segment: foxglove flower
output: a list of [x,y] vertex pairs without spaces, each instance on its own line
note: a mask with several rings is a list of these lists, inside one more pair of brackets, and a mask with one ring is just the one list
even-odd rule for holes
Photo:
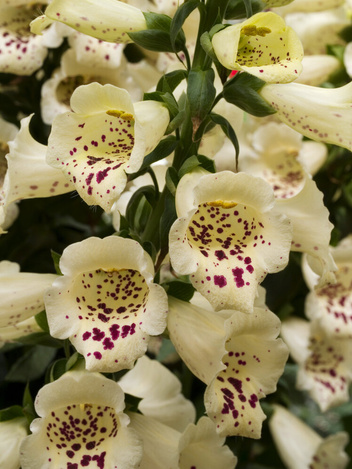
[[313,161],[321,165],[327,156],[326,146],[317,142],[302,142],[302,136],[284,125],[272,122],[260,127],[253,134],[251,147],[241,151],[240,165],[242,170],[255,176],[261,177],[270,184],[274,192],[276,200],[276,212],[289,216],[293,229],[293,237],[291,250],[310,254],[318,259],[322,266],[322,284],[334,281],[333,272],[336,267],[329,250],[330,234],[333,227],[329,220],[329,213],[323,202],[323,194],[318,189],[306,167],[306,162],[312,165]]
[[169,121],[169,113],[162,103],[154,101],[144,101],[133,104],[127,91],[111,85],[103,86],[97,83],[92,83],[76,89],[72,95],[71,102],[71,107],[73,111],[59,115],[54,121],[48,143],[47,162],[56,169],[61,169],[86,203],[90,205],[99,205],[107,212],[111,211],[113,205],[126,185],[127,179],[126,173],[131,173],[137,171],[142,163],[144,156],[154,149],[164,134]]
[[164,331],[166,325],[167,295],[162,287],[153,283],[154,271],[152,260],[137,242],[132,240],[112,236],[102,239],[93,237],[66,247],[60,261],[60,266],[63,276],[58,278],[45,296],[45,303],[51,335],[57,338],[69,338],[78,351],[85,356],[87,370],[110,372],[132,367],[136,359],[145,353],[150,335],[158,335]]
[[23,440],[27,435],[27,419],[23,417],[19,417],[14,419],[0,422],[0,466],[7,469],[20,469],[20,456],[19,449]]
[[119,384],[124,392],[142,399],[138,405],[138,410],[144,415],[152,418],[181,432],[191,423],[195,422],[195,409],[192,403],[183,396],[181,392],[181,384],[177,377],[159,362],[155,360],[151,360],[146,355],[138,359],[133,369],[129,371],[119,380]]
[[190,274],[192,284],[201,294],[205,296],[216,310],[232,308],[245,312],[251,312],[259,283],[263,281],[267,273],[278,272],[286,266],[291,240],[291,227],[288,218],[273,213],[274,195],[270,185],[263,180],[243,173],[234,174],[228,171],[214,174],[206,174],[198,172],[188,174],[179,183],[176,195],[176,205],[178,217],[170,229],[170,260],[176,272],[180,274]]
[[308,12],[328,10],[336,8],[343,5],[345,2],[345,0],[309,0],[309,2],[302,0],[294,0],[294,2],[291,2],[287,5],[281,7],[274,11],[276,11],[283,15],[293,12]]
[[44,15],[40,16],[31,22],[31,29],[32,33],[39,34],[47,27],[55,21],[61,22],[85,34],[108,42],[125,43],[132,42],[127,33],[134,32],[147,29],[146,22],[143,13],[138,9],[121,1],[113,0],[105,0],[103,9],[99,0],[83,0],[73,3],[69,0],[53,0],[46,9]]
[[55,469],[59,467],[71,469],[92,465],[101,469],[132,469],[138,467],[142,454],[142,448],[139,440],[134,431],[128,428],[129,418],[123,413],[124,405],[124,394],[118,384],[99,374],[82,371],[70,371],[57,380],[41,388],[35,400],[35,408],[39,418],[32,422],[30,428],[32,432],[23,442],[20,449],[20,460],[22,469],[40,469],[44,467],[51,469]]
[[243,22],[229,26],[214,34],[212,41],[215,54],[222,65],[231,70],[244,71],[256,76],[269,83],[287,83],[297,79],[302,69],[301,63],[303,56],[303,49],[300,41],[294,30],[286,25],[283,19],[277,14],[270,12],[256,14]]
[[269,426],[280,457],[288,469],[317,469],[321,467],[328,469],[345,469],[348,463],[349,459],[343,449],[348,442],[348,434],[344,432],[339,432],[329,436],[324,439],[317,433],[293,414],[281,406],[275,405],[273,415],[269,421]]
[[7,343],[17,342],[21,338],[34,333],[43,332],[39,325],[37,323],[34,317],[30,317],[27,319],[6,327],[0,327],[0,348]]
[[58,276],[54,274],[45,274],[20,272],[20,267],[17,263],[6,261],[0,261],[0,328],[5,328],[9,326],[15,326],[20,323],[44,310],[44,293],[50,287],[52,283]]
[[352,82],[339,88],[331,89],[314,87],[297,83],[281,84],[269,84],[264,86],[260,91],[261,96],[277,111],[276,116],[287,125],[303,135],[314,140],[337,145],[352,150],[352,101],[351,97],[352,87]]
[[299,366],[296,385],[299,390],[307,390],[314,401],[315,400],[323,412],[332,407],[340,405],[349,399],[348,387],[352,380],[352,373],[350,364],[352,359],[352,346],[350,338],[344,338],[329,336],[316,323],[312,328],[309,322],[298,318],[292,318],[282,323],[282,336],[289,348],[292,356],[297,362]]
[[[253,314],[248,315],[239,311],[225,310],[216,313],[179,300],[170,298],[168,325],[171,340],[182,359],[194,374],[208,385],[203,400],[208,415],[216,425],[217,431],[221,436],[237,435],[260,439],[262,423],[266,417],[259,404],[260,399],[276,390],[276,384],[283,371],[288,354],[287,348],[281,339],[277,339],[280,329],[280,322],[276,315],[264,308],[254,308]],[[198,360],[201,354],[203,360]]]
[[295,81],[295,83],[301,83],[307,85],[314,86],[318,86],[329,79],[330,75],[339,70],[341,66],[340,62],[334,55],[307,55],[303,58],[302,63],[303,68],[302,72],[299,77]]

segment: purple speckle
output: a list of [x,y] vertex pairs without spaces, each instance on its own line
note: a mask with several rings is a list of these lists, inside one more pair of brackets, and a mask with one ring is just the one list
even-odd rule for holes
[[225,277],[222,275],[215,275],[214,278],[214,284],[220,287],[221,288],[225,287],[227,285],[227,281]]
[[237,287],[239,288],[244,286],[244,281],[242,277],[244,271],[242,268],[236,267],[238,268],[232,269],[232,272],[234,276],[236,284]]

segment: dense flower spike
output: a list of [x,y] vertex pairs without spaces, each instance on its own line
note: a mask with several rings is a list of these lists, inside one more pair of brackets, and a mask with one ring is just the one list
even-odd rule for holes
[[350,365],[352,357],[352,345],[349,338],[344,338],[329,336],[316,324],[311,328],[310,323],[302,319],[293,317],[283,322],[282,329],[282,336],[289,348],[292,356],[299,365],[299,369],[297,377],[297,388],[300,390],[307,390],[312,398],[316,401],[323,412],[332,407],[334,407],[348,401],[349,395],[348,387],[352,380],[352,371]]
[[136,241],[115,236],[111,236],[103,239],[93,237],[71,245],[65,249],[60,261],[60,268],[64,276],[57,279],[46,294],[45,303],[51,335],[58,338],[69,338],[78,351],[85,356],[87,370],[110,372],[132,367],[136,359],[145,353],[150,335],[157,335],[162,333],[166,325],[167,297],[163,287],[153,283],[154,270],[151,258]]
[[97,83],[92,83],[76,89],[71,98],[71,107],[73,111],[57,116],[54,121],[48,144],[47,160],[50,165],[57,169],[61,169],[73,184],[84,201],[91,205],[99,205],[106,211],[111,211],[113,205],[126,185],[127,179],[126,173],[138,171],[144,156],[154,149],[164,134],[169,121],[169,113],[162,103],[154,101],[145,101],[133,104],[127,91],[111,85],[101,85]]
[[63,468],[71,469],[88,466],[92,464],[100,469],[132,469],[138,467],[142,454],[142,449],[139,439],[133,430],[128,428],[129,418],[123,413],[124,405],[124,394],[118,384],[97,373],[92,373],[81,371],[72,371],[65,374],[58,380],[44,386],[39,392],[35,401],[36,411],[40,418],[34,420],[31,425],[32,434],[24,440],[20,449],[22,469],[40,469],[44,467],[51,469]]
[[220,31],[213,36],[212,43],[216,56],[223,66],[229,69],[248,72],[269,83],[287,83],[297,79],[302,69],[301,63],[303,56],[303,50],[300,40],[292,28],[288,27],[280,16],[271,12],[256,14],[245,21],[225,28]]
[[195,409],[192,403],[183,396],[181,392],[181,384],[176,376],[160,363],[155,360],[151,360],[146,356],[142,356],[136,363],[133,369],[129,371],[119,380],[119,384],[124,392],[142,399],[138,405],[138,409],[146,416],[151,417],[179,431],[183,431],[189,423],[195,422]]
[[143,13],[138,9],[121,1],[113,0],[104,0],[104,4],[103,9],[100,0],[82,0],[73,3],[69,0],[53,0],[45,10],[45,14],[35,19],[31,24],[31,31],[36,34],[40,34],[44,29],[55,21],[61,22],[85,34],[108,42],[125,43],[132,42],[129,37],[128,33],[147,29],[146,22]]
[[19,450],[20,446],[23,440],[27,435],[27,421],[25,417],[19,417],[14,419],[0,422],[0,466],[7,469],[20,469]]
[[274,413],[269,422],[269,426],[278,451],[285,466],[289,469],[317,469],[321,468],[330,469],[346,469],[349,459],[343,449],[348,442],[348,435],[344,432],[339,432],[324,439],[301,420],[293,414],[281,406],[275,405],[274,409]]
[[[262,421],[266,418],[258,402],[264,396],[275,391],[277,381],[283,371],[288,354],[287,348],[281,339],[277,339],[280,329],[280,321],[272,312],[262,308],[255,308],[253,314],[247,315],[239,311],[226,310],[215,313],[196,306],[191,306],[179,300],[173,299],[170,303],[168,319],[168,327],[172,341],[183,360],[196,376],[208,385],[204,398],[207,413],[216,424],[220,435],[238,435],[254,438],[260,438]],[[203,364],[199,359],[200,352],[204,358]]]
[[19,264],[7,261],[0,261],[0,328],[14,326],[44,310],[44,292],[50,287],[52,283],[58,276],[54,274],[44,274],[21,272]]
[[352,151],[352,101],[351,97],[352,87],[352,82],[337,89],[330,89],[314,87],[297,83],[281,84],[269,84],[264,86],[260,91],[261,96],[277,111],[276,116],[283,122],[301,134],[313,140],[335,144],[348,149]]
[[170,258],[174,269],[181,274],[189,274],[194,287],[205,296],[216,310],[230,308],[238,309],[245,312],[251,312],[259,283],[263,281],[267,273],[273,273],[282,270],[287,263],[291,236],[291,227],[288,218],[273,213],[274,195],[270,185],[263,180],[243,173],[235,174],[227,171],[215,174],[196,173],[185,176],[181,181],[177,189],[176,202],[178,218],[170,230]]

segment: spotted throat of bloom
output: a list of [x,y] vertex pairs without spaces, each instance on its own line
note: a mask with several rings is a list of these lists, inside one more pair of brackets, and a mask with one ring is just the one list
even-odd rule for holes
[[93,465],[101,469],[132,469],[138,467],[142,454],[142,448],[139,438],[132,429],[128,428],[129,418],[123,413],[124,405],[124,394],[119,385],[115,382],[97,373],[92,373],[84,371],[70,371],[55,381],[41,388],[35,400],[35,408],[39,418],[33,421],[30,428],[32,432],[23,442],[20,448],[20,460],[22,469],[40,469],[44,467],[48,469],[64,468],[71,469]]
[[[218,433],[223,436],[235,435],[258,439],[261,435],[262,422],[266,417],[259,404],[260,399],[276,390],[276,383],[283,372],[288,353],[286,345],[277,337],[280,331],[280,322],[276,315],[266,309],[254,308],[253,314],[248,315],[239,311],[224,310],[217,313],[182,301],[170,298],[168,321],[170,337],[182,359],[193,373],[207,385],[204,397],[205,408],[208,415],[216,425]],[[199,360],[200,349],[203,359]]]
[[124,43],[132,42],[128,35],[128,33],[147,29],[146,22],[143,14],[140,9],[136,8],[121,1],[113,0],[105,0],[103,9],[99,0],[83,0],[73,3],[69,0],[53,0],[46,9],[44,15],[40,16],[31,22],[31,31],[36,34],[41,34],[43,30],[55,21],[61,22],[85,34],[107,42]]
[[136,359],[142,356],[146,351],[150,335],[160,335],[166,327],[167,295],[161,286],[153,283],[154,271],[152,260],[136,241],[115,236],[111,236],[103,239],[92,237],[69,246],[65,249],[60,261],[60,266],[63,276],[59,277],[45,296],[45,303],[51,336],[62,339],[68,338],[80,353],[85,356],[87,370],[110,372],[132,367]]
[[229,308],[237,309],[248,313],[252,312],[258,286],[264,279],[267,273],[278,272],[286,266],[291,242],[291,224],[285,216],[274,214],[273,209],[275,201],[273,192],[269,184],[262,179],[243,173],[236,174],[229,171],[212,174],[197,171],[187,175],[180,181],[176,195],[176,205],[178,218],[170,229],[170,258],[173,268],[180,274],[189,274],[193,286],[204,295],[216,310]]
[[216,56],[223,66],[231,70],[245,71],[269,83],[287,83],[297,79],[302,69],[301,63],[303,56],[303,48],[299,39],[294,30],[286,25],[283,19],[277,14],[270,12],[256,14],[243,22],[224,28],[213,36],[212,43]]
[[352,86],[352,82],[339,88],[329,89],[310,86],[297,83],[281,84],[269,84],[264,86],[260,91],[261,96],[277,111],[275,115],[283,122],[301,134],[313,140],[334,144],[352,150],[352,101],[351,96]]
[[103,86],[97,83],[77,87],[72,95],[70,104],[73,111],[55,117],[48,143],[47,162],[55,168],[61,169],[88,205],[100,205],[105,211],[110,212],[115,202],[125,187],[127,180],[126,173],[136,172],[142,163],[144,156],[154,149],[164,134],[169,121],[169,113],[162,103],[154,101],[144,101],[133,104],[128,91],[108,84]]
[[293,236],[291,250],[306,253],[316,258],[321,265],[321,276],[320,285],[333,282],[335,278],[333,272],[337,269],[329,250],[330,236],[333,226],[329,219],[329,212],[323,202],[323,194],[317,187],[308,171],[308,165],[312,165],[314,158],[320,166],[328,154],[325,144],[317,142],[302,142],[302,136],[285,125],[271,122],[260,127],[253,134],[251,147],[241,150],[240,166],[242,170],[256,176],[261,177],[270,184],[274,192],[276,201],[275,210],[289,217],[293,228]]
[[352,358],[352,346],[350,338],[327,335],[321,327],[316,323],[311,324],[304,319],[292,317],[282,323],[282,336],[289,348],[291,356],[299,365],[296,385],[297,389],[308,391],[311,397],[319,406],[322,412],[348,401],[349,397],[349,386],[352,381],[352,373],[350,365]]
[[279,454],[287,469],[318,469],[323,467],[327,469],[346,469],[349,459],[344,449],[348,441],[348,434],[345,432],[341,432],[328,436],[324,439],[309,426],[283,407],[275,404],[273,416],[269,419],[269,427]]

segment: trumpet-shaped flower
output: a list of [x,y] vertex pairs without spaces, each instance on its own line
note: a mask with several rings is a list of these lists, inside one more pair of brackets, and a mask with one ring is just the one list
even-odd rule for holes
[[296,416],[281,406],[275,405],[273,415],[269,421],[269,427],[279,454],[287,469],[317,469],[321,467],[328,469],[345,469],[348,463],[349,459],[343,449],[348,442],[348,434],[345,432],[339,432],[322,439],[322,437]]
[[277,111],[276,116],[287,125],[303,135],[317,141],[334,144],[352,150],[352,101],[351,97],[352,87],[352,82],[339,88],[331,89],[314,87],[297,83],[281,84],[269,84],[264,86],[260,91],[261,96]]
[[97,83],[92,83],[76,89],[72,95],[71,102],[71,107],[73,111],[57,116],[54,121],[48,143],[47,162],[56,169],[61,169],[86,203],[93,205],[99,205],[106,211],[111,211],[113,205],[126,185],[127,179],[126,173],[131,173],[137,171],[142,163],[144,156],[154,149],[164,134],[169,121],[169,113],[162,103],[154,101],[144,101],[133,104],[127,91],[111,85],[101,85]]
[[29,318],[16,324],[5,327],[0,327],[0,347],[7,343],[15,342],[19,339],[25,336],[42,331],[41,327],[37,323],[34,317],[29,317]]
[[189,424],[185,430],[181,433],[151,418],[136,413],[130,412],[131,426],[138,434],[142,438],[143,444],[143,456],[140,468],[145,469],[151,468],[156,469],[187,469],[191,468],[204,469],[218,467],[224,469],[233,469],[236,465],[237,459],[226,445],[224,445],[225,439],[217,434],[215,424],[207,417],[203,417],[195,424]]
[[39,313],[44,309],[44,292],[50,287],[52,283],[58,276],[54,274],[41,274],[35,273],[19,272],[20,267],[17,263],[6,261],[0,261],[0,328],[5,328],[9,326],[14,326]]
[[123,413],[124,405],[124,394],[119,385],[113,381],[97,373],[91,373],[83,371],[70,371],[57,380],[41,388],[35,400],[35,408],[39,418],[33,421],[30,428],[32,432],[23,442],[20,449],[20,460],[22,469],[40,469],[44,467],[48,469],[64,468],[71,469],[93,465],[101,469],[132,469],[138,467],[142,454],[142,449],[140,441],[134,431],[128,428],[129,418]]
[[295,83],[301,83],[307,85],[314,86],[318,86],[329,79],[330,75],[339,70],[341,66],[340,62],[335,56],[329,55],[306,55],[302,61],[303,70],[299,77],[295,81]]
[[321,165],[327,155],[327,150],[324,144],[316,142],[303,143],[301,135],[284,125],[272,122],[260,127],[252,136],[252,144],[250,148],[245,148],[240,160],[241,169],[255,176],[262,177],[270,184],[274,192],[276,200],[276,211],[286,215],[290,218],[293,229],[293,237],[291,250],[308,253],[317,258],[322,265],[322,277],[321,284],[335,280],[332,271],[337,270],[329,250],[330,234],[333,227],[329,220],[329,213],[323,202],[323,196],[312,179],[305,166],[306,160],[311,165],[314,159]]
[[251,312],[258,287],[268,273],[278,272],[286,266],[291,240],[291,227],[288,218],[273,213],[274,195],[270,185],[262,179],[242,173],[235,174],[228,171],[214,174],[206,174],[198,172],[188,174],[180,181],[176,196],[177,219],[170,230],[170,259],[174,269],[180,274],[190,274],[191,282],[198,291],[207,298],[215,309],[235,308],[245,312]]
[[146,355],[137,360],[136,365],[119,380],[119,384],[124,392],[142,399],[138,404],[138,408],[143,415],[153,418],[181,432],[191,423],[195,422],[195,409],[192,403],[183,396],[181,392],[181,384],[176,376],[160,363],[155,360],[151,360]]
[[[280,329],[280,322],[276,315],[264,308],[254,308],[253,314],[249,315],[233,310],[226,310],[216,313],[176,299],[170,299],[168,326],[170,337],[182,359],[194,374],[208,385],[203,399],[208,415],[216,425],[219,435],[237,435],[260,439],[262,422],[266,418],[258,402],[266,395],[275,391],[277,381],[283,371],[288,354],[287,348],[281,339],[277,339]],[[200,354],[204,359],[199,360]]]
[[58,338],[69,338],[78,351],[85,356],[87,370],[110,372],[132,367],[136,359],[145,353],[150,335],[157,335],[163,332],[166,325],[167,297],[163,287],[153,283],[154,269],[151,258],[136,241],[112,236],[102,239],[93,237],[66,247],[60,261],[60,269],[64,275],[56,280],[45,296],[45,303],[51,335]]
[[298,318],[292,318],[282,323],[282,336],[289,348],[292,356],[297,362],[299,366],[296,385],[299,390],[307,390],[314,401],[315,400],[323,411],[348,401],[348,387],[352,380],[352,373],[350,365],[352,357],[352,345],[349,338],[344,338],[329,336],[316,324],[312,327],[309,322]]
[[14,419],[0,422],[0,466],[7,469],[20,469],[19,450],[20,446],[23,440],[27,435],[27,419],[23,417],[19,417]]
[[121,1],[113,0],[105,0],[103,9],[99,0],[83,0],[73,3],[69,0],[53,0],[46,9],[44,15],[40,16],[31,22],[31,31],[36,34],[41,34],[44,29],[55,21],[61,22],[84,34],[109,42],[124,43],[132,42],[129,37],[128,33],[147,29],[146,22],[143,14],[140,9],[136,8]]
[[245,21],[228,27],[214,34],[212,41],[215,54],[223,66],[232,70],[244,71],[256,76],[269,83],[287,83],[297,79],[302,69],[301,63],[303,56],[303,49],[300,41],[294,30],[286,25],[283,19],[277,14],[270,12],[256,14]]

